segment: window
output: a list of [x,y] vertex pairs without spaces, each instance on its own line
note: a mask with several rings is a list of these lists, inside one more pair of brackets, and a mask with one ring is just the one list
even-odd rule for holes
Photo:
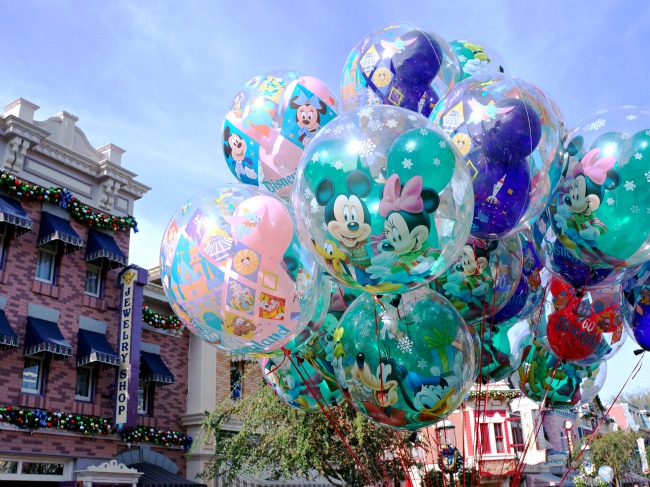
[[4,269],[6,257],[6,252],[8,241],[7,228],[9,227],[5,223],[1,223],[0,226],[0,269]]
[[96,266],[92,265],[87,265],[86,271],[85,284],[85,293],[92,296],[100,297],[102,289],[102,271],[101,267]]
[[453,426],[444,426],[438,428],[438,439],[439,445],[444,446],[451,445],[449,446],[456,447],[455,429]]
[[10,461],[0,460],[0,474],[16,474],[18,470],[18,462],[14,461]]
[[141,382],[138,389],[138,414],[145,415],[151,415],[151,407],[153,392],[153,387],[151,383],[147,383]]
[[241,399],[242,395],[242,377],[244,372],[243,367],[243,362],[231,362],[230,371],[230,391],[232,400],[237,400]]
[[505,439],[504,434],[503,423],[493,423],[493,427],[495,440],[496,450],[497,453],[505,453]]
[[56,242],[53,242],[39,247],[37,262],[36,272],[35,276],[36,280],[50,284],[54,284],[56,260]]
[[479,439],[480,443],[481,453],[486,454],[491,453],[491,446],[489,430],[489,423],[480,423],[479,428]]
[[525,449],[525,443],[521,421],[520,417],[513,415],[513,419],[511,420],[512,442],[513,442],[512,446],[515,452],[522,453]]
[[22,381],[22,386],[21,388],[22,392],[37,394],[41,393],[43,378],[43,357],[26,357],[24,363],[24,367]]
[[91,401],[94,387],[94,381],[93,366],[81,366],[77,368],[76,384],[75,393],[75,400],[89,402]]
[[22,462],[22,474],[41,475],[63,475],[64,468],[64,464],[56,463],[42,463]]

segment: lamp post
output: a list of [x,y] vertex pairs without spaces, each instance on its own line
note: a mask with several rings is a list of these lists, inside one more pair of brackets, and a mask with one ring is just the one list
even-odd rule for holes
[[448,444],[442,449],[443,463],[443,469],[444,470],[448,471],[450,478],[450,487],[455,487],[456,453],[455,448]]
[[592,462],[592,453],[589,445],[585,446],[583,444],[582,448],[582,456],[584,460],[584,467],[585,473],[589,479],[589,483],[590,487],[593,487],[593,475],[595,471],[594,466]]
[[574,467],[571,463],[572,457],[573,441],[572,434],[573,422],[569,420],[565,420],[564,423],[565,432],[567,437],[568,443],[568,463],[570,468]]

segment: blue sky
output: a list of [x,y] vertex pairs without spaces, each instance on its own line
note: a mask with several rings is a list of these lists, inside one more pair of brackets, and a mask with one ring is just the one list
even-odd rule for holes
[[[337,93],[342,67],[350,51],[366,34],[379,27],[404,19],[449,40],[464,38],[482,41],[501,55],[510,73],[537,84],[558,102],[570,126],[601,108],[618,105],[650,105],[650,69],[648,49],[650,26],[650,3],[640,1],[509,1],[480,2],[427,0],[405,2],[337,0],[327,1],[126,1],[65,1],[24,0],[2,3],[4,48],[0,61],[0,103],[5,104],[21,96],[41,106],[35,117],[41,121],[64,109],[80,118],[78,124],[95,147],[111,142],[127,150],[122,165],[138,174],[138,180],[154,188],[135,207],[141,232],[131,237],[131,261],[144,267],[156,266],[162,233],[173,212],[191,195],[217,183],[234,182],[224,161],[220,145],[220,126],[239,87],[257,74],[276,69],[291,69],[321,78]],[[621,352],[611,360],[609,376],[602,394],[604,399],[616,394],[636,361],[630,339]],[[650,386],[647,369],[627,389]]]

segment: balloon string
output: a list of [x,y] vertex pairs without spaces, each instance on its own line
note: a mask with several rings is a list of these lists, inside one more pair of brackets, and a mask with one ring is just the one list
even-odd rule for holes
[[[282,367],[285,363],[288,357],[292,356],[290,350],[289,350],[285,348],[280,349],[282,350],[284,354],[281,363],[269,371],[268,373],[273,373]],[[269,360],[274,360],[272,359],[271,359]]]
[[[336,422],[332,418],[332,417],[318,400],[316,401],[319,407],[330,423],[333,427],[346,448],[352,456],[357,464],[364,473],[370,482],[374,481],[372,477],[351,447],[341,432]],[[284,357],[289,357],[289,359],[298,373],[302,380],[307,386],[314,397],[318,397],[314,393],[298,367],[294,361],[293,357],[289,354]]]
[[[616,403],[619,397],[625,388],[628,382],[636,376],[641,369],[644,354],[642,354],[640,358],[616,396],[599,422],[594,432],[589,437],[578,455],[573,462],[577,462],[582,456],[584,452],[596,436],[600,428],[609,414],[612,408]],[[569,474],[574,468],[570,465],[568,470],[566,471],[559,484],[560,487],[565,481]]]

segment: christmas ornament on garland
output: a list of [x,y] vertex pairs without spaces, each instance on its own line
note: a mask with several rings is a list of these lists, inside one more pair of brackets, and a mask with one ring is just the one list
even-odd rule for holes
[[146,324],[159,329],[175,331],[180,331],[183,325],[180,319],[174,315],[167,315],[159,314],[153,311],[144,304],[142,312],[142,321]]
[[182,449],[190,449],[193,441],[192,437],[177,431],[167,431],[157,430],[153,428],[139,426],[139,427],[122,433],[122,441],[132,443],[138,443],[145,442],[158,444],[167,447],[178,446]]
[[483,397],[487,396],[491,399],[514,399],[521,396],[520,391],[512,390],[491,390],[487,391],[483,390],[484,391],[471,391],[467,394],[466,398],[467,400],[475,398],[479,396]]
[[94,434],[108,435],[114,433],[114,427],[111,421],[105,418],[90,416],[75,415],[63,412],[56,412],[52,410],[47,411],[40,409],[30,410],[30,409],[5,406],[0,409],[0,422],[11,424],[19,428],[32,430],[44,428],[65,430],[66,431],[77,432],[85,435]]
[[23,200],[47,202],[55,204],[68,211],[75,219],[88,226],[100,229],[106,229],[116,231],[127,231],[133,228],[134,232],[138,232],[136,219],[131,216],[121,217],[95,211],[87,205],[83,204],[68,190],[64,188],[47,188],[23,181],[4,171],[0,171],[0,189]]

